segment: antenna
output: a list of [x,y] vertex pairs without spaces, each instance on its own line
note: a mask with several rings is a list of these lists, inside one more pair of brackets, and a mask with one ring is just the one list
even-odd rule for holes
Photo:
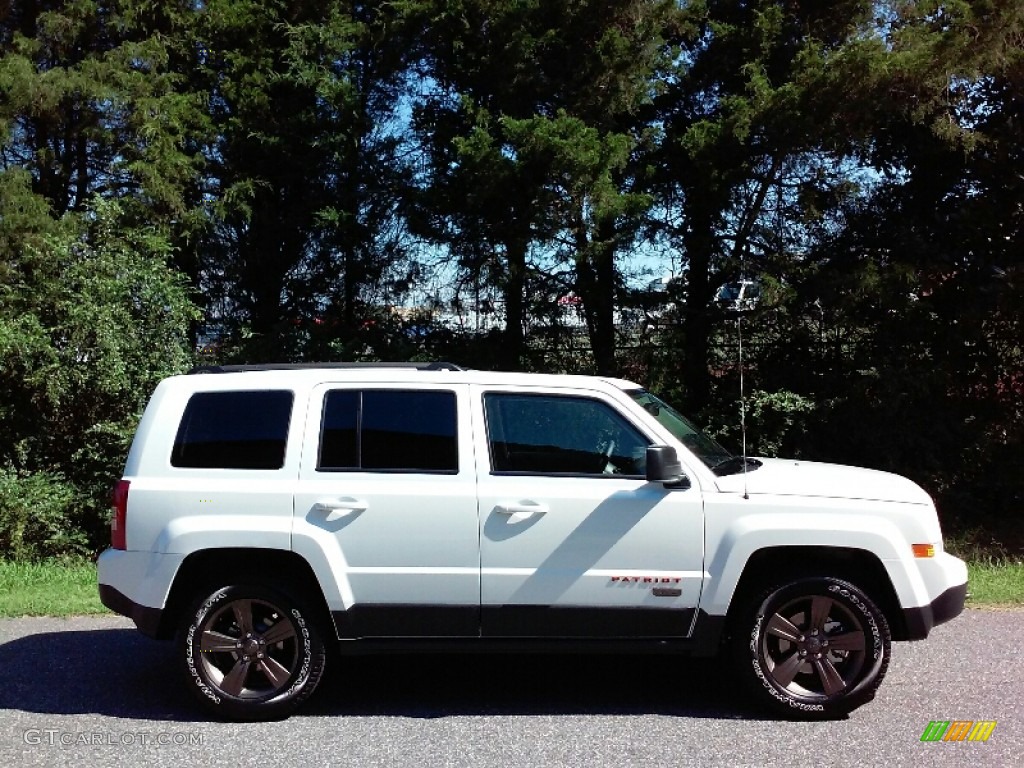
[[742,329],[742,316],[738,314],[736,320],[739,345],[738,350],[739,374],[739,382],[740,398],[739,402],[741,426],[742,455],[743,463],[743,497],[745,500],[749,499],[747,484],[747,441],[745,421],[745,414],[746,410],[744,386],[743,346]]
[[736,307],[737,313],[736,317],[738,341],[739,389],[740,401],[741,443],[743,470],[743,500],[749,500],[747,477],[747,466],[748,462],[747,451],[746,412],[743,349],[742,322],[744,308],[742,303],[745,297],[746,268],[745,259],[748,244],[744,243],[743,248],[739,251],[740,269],[739,289],[736,298],[737,302]]

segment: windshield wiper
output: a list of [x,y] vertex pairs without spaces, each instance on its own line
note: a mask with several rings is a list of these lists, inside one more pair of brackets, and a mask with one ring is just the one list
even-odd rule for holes
[[763,463],[750,457],[732,456],[717,463],[711,467],[712,471],[718,476],[723,476],[737,473],[743,471],[745,467],[747,471],[757,470]]

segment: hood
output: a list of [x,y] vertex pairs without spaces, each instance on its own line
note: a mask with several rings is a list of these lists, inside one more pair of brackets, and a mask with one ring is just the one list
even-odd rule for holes
[[[908,479],[892,473],[848,466],[815,462],[781,459],[759,458],[763,466],[746,473],[746,489],[749,494],[762,494],[854,499],[911,503],[931,505],[932,500],[922,488]],[[744,492],[744,474],[740,473],[716,478],[720,491],[739,493]]]

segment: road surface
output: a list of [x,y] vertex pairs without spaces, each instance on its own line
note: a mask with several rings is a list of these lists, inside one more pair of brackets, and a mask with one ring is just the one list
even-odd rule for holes
[[[306,768],[317,766],[507,767],[796,766],[1018,766],[1024,764],[1024,611],[968,611],[954,622],[937,628],[926,642],[894,644],[893,663],[876,699],[841,722],[805,723],[774,720],[744,706],[725,670],[713,661],[658,657],[574,656],[375,656],[334,664],[313,700],[287,722],[240,724],[209,722],[195,709],[178,676],[171,645],[145,639],[120,617],[0,619],[0,766],[108,766],[116,764],[175,766],[264,766]],[[920,742],[921,735],[932,720],[986,720],[998,723],[987,742]]]

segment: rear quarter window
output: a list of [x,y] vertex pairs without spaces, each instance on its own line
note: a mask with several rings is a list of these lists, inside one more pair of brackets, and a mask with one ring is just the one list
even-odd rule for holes
[[194,394],[189,400],[178,429],[171,457],[172,466],[182,468],[202,468],[272,470],[283,468],[293,400],[293,392],[280,390],[204,392]]

